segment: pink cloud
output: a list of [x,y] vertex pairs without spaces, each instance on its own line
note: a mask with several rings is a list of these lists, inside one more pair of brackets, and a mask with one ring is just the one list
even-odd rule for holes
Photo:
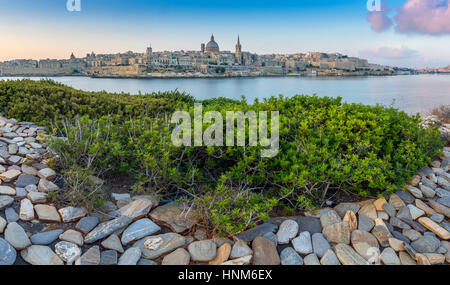
[[405,4],[397,9],[397,14],[394,18],[396,25],[396,31],[403,33],[420,33],[436,35],[445,34],[450,34],[450,11],[449,0],[408,0]]
[[380,11],[369,12],[367,16],[367,19],[371,25],[372,30],[376,31],[377,32],[382,32],[388,30],[393,24],[393,22],[391,18],[389,18],[387,14],[392,10],[386,7],[388,6],[384,4],[386,3],[382,3],[382,10]]
[[392,20],[387,16],[385,12],[370,12],[367,17],[367,19],[371,24],[371,29],[377,32],[382,32],[388,30],[392,25]]
[[373,49],[361,51],[360,54],[364,57],[371,59],[384,59],[397,60],[411,58],[418,56],[418,52],[407,47],[400,45],[395,45],[393,46],[389,46],[377,47]]

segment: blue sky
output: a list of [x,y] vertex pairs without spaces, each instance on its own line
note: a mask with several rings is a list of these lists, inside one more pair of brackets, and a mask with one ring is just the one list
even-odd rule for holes
[[[382,32],[373,30],[368,20],[367,0],[280,0],[276,1],[260,0],[229,0],[225,1],[209,0],[81,0],[81,12],[69,12],[66,8],[66,0],[0,0],[0,60],[19,58],[67,58],[72,51],[78,56],[84,56],[87,52],[106,53],[122,52],[130,50],[143,52],[150,43],[155,50],[198,50],[202,42],[207,42],[213,32],[222,50],[233,50],[238,33],[244,50],[259,53],[289,53],[315,51],[336,52],[368,58],[371,62],[401,66],[442,66],[450,64],[450,32],[437,35],[422,33],[400,33],[393,27]],[[395,16],[395,8],[403,5],[408,1],[420,0],[389,0],[387,4],[393,10],[386,15]],[[448,0],[437,0],[447,4]]]

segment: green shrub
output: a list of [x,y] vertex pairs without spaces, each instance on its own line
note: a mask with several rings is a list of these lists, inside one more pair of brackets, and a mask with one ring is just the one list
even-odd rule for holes
[[139,117],[149,114],[153,116],[160,113],[171,113],[177,108],[194,102],[193,97],[177,91],[169,92],[163,92],[140,95],[132,95],[124,93],[90,92],[74,89],[50,80],[32,81],[34,80],[9,80],[7,81],[0,81],[0,110],[10,117],[13,117],[19,120],[31,121],[42,126],[51,127],[56,123],[81,117],[86,115],[92,118],[99,118],[102,116],[113,115],[121,120],[132,117]]
[[93,121],[85,116],[70,123],[63,123],[63,127],[59,131],[66,136],[63,138],[53,138],[48,141],[48,145],[55,155],[51,160],[52,166],[61,172],[65,186],[62,191],[55,193],[49,197],[52,202],[59,204],[69,204],[75,206],[84,206],[90,209],[101,206],[105,198],[102,184],[97,184],[91,176],[100,175],[106,171],[106,166],[104,158],[106,153],[103,146],[109,144],[109,132],[110,126],[98,121]]
[[[206,214],[201,218],[216,231],[223,233],[235,233],[266,218],[268,213],[276,204],[291,211],[309,209],[318,206],[335,193],[341,191],[356,193],[363,197],[388,194],[399,188],[437,155],[443,145],[437,129],[424,129],[419,126],[420,116],[411,116],[393,108],[342,103],[340,98],[320,98],[316,96],[273,97],[250,104],[243,99],[239,101],[222,98],[212,99],[204,101],[203,111],[220,111],[225,119],[225,111],[280,111],[280,150],[275,158],[261,158],[261,146],[247,147],[174,147],[169,140],[174,126],[168,123],[172,112],[176,110],[188,110],[192,115],[194,100],[190,96],[176,92],[159,93],[147,95],[109,94],[105,92],[86,92],[77,90],[49,81],[34,81],[0,82],[0,105],[8,116],[54,126],[65,120],[72,122],[72,127],[66,127],[68,142],[61,141],[52,145],[63,161],[65,171],[75,171],[77,176],[80,168],[85,169],[92,150],[96,153],[95,159],[89,163],[90,173],[105,177],[121,174],[126,174],[138,178],[138,182],[133,189],[140,192],[156,192],[162,194],[184,194],[193,199],[198,208]],[[86,115],[78,126],[72,120]]]
[[242,190],[232,189],[222,184],[218,184],[214,191],[210,191],[203,195],[193,200],[196,207],[196,215],[209,226],[212,232],[224,235],[236,234],[247,228],[253,227],[259,222],[266,221],[269,217],[268,213],[277,205],[278,201],[275,197],[267,199],[262,193],[253,193],[248,190]]

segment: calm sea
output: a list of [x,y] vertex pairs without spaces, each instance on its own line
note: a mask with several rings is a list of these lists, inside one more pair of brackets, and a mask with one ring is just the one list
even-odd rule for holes
[[[296,94],[303,94],[335,97],[340,96],[347,102],[355,103],[391,105],[412,114],[418,112],[425,114],[433,108],[443,104],[450,104],[450,75],[407,75],[403,76],[379,77],[279,77],[208,79],[117,79],[78,77],[49,77],[52,79],[75,88],[90,91],[124,92],[133,94],[160,91],[180,90],[190,94],[199,99],[213,98],[221,96],[231,98],[240,99],[243,94],[250,102],[257,98],[265,98],[282,94],[286,96],[292,96]],[[18,79],[21,77],[0,77],[0,79]],[[37,80],[43,77],[29,77]]]

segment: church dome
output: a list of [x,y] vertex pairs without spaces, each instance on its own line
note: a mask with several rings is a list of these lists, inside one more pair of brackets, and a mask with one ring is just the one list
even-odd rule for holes
[[212,52],[218,52],[219,50],[219,45],[215,42],[214,37],[212,34],[210,42],[208,42],[206,46],[206,50]]

